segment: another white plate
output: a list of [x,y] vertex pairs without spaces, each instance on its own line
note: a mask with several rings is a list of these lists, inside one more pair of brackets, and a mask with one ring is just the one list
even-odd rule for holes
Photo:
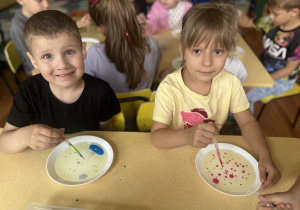
[[197,170],[202,179],[211,187],[216,190],[222,193],[233,196],[244,196],[252,194],[256,192],[261,186],[260,177],[259,179],[258,163],[254,157],[244,150],[234,145],[225,143],[218,143],[224,167],[222,168],[215,150],[214,144],[209,144],[206,148],[200,149],[196,157],[195,162]]
[[178,70],[181,66],[182,61],[182,57],[178,57],[172,60],[172,65],[175,70]]
[[179,40],[181,35],[181,29],[175,29],[171,31],[171,35],[175,38]]
[[242,47],[238,46],[236,46],[236,48],[234,52],[230,53],[231,57],[236,58],[242,57],[245,53],[244,49]]
[[73,186],[86,184],[96,180],[102,176],[110,167],[112,163],[113,159],[113,151],[109,143],[103,139],[98,137],[86,135],[82,135],[68,139],[79,151],[85,159],[83,159],[73,150],[69,147],[67,143],[63,142],[56,147],[50,154],[47,160],[46,167],[47,172],[51,179],[60,184],[65,185]]
[[86,37],[82,37],[82,42],[86,42],[86,50],[87,50],[95,43],[100,43],[100,41],[98,39]]

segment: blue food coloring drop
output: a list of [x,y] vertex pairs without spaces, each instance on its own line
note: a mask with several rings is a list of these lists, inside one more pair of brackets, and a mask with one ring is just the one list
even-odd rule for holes
[[100,147],[96,145],[90,145],[89,148],[90,149],[95,152],[95,153],[99,155],[103,155],[104,153],[103,149]]

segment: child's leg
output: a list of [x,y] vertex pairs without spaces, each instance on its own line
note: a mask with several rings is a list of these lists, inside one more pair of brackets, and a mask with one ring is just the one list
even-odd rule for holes
[[297,78],[295,78],[295,79],[287,81],[286,81],[279,79],[280,80],[275,80],[275,84],[274,85],[272,88],[267,88],[261,87],[255,88],[250,91],[246,94],[249,102],[250,104],[250,108],[253,114],[254,112],[254,106],[255,102],[256,102],[267,96],[274,95],[278,95],[288,90],[292,89]]

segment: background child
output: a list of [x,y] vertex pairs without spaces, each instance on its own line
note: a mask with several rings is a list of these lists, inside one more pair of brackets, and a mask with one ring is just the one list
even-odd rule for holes
[[[22,7],[21,9],[17,10],[13,18],[11,23],[10,34],[11,37],[17,50],[26,74],[30,76],[32,75],[32,71],[34,68],[26,54],[28,50],[27,50],[24,39],[23,32],[25,24],[30,17],[34,14],[40,11],[47,10],[49,9],[50,5],[50,0],[17,0],[17,1]],[[89,19],[90,19],[88,14],[84,16],[81,19],[76,22],[79,28],[81,27],[85,27],[88,23]]]
[[[267,96],[280,94],[290,89],[292,89],[297,79],[298,72],[300,68],[299,64],[300,56],[300,18],[299,14],[300,6],[300,0],[268,0],[268,5],[270,10],[270,14],[271,15],[254,20],[254,27],[263,32],[263,43],[264,51],[260,58],[260,59],[267,70],[275,81],[273,88],[266,88],[258,87],[247,92],[247,97],[249,101],[251,110],[254,111],[254,103]],[[239,24],[243,27],[252,27],[253,23],[253,20],[239,10]]]
[[21,151],[28,147],[35,149],[46,149],[55,146],[65,140],[64,133],[69,133],[78,132],[84,130],[100,130],[112,130],[112,123],[110,119],[112,116],[120,111],[120,106],[113,91],[107,83],[84,73],[84,61],[86,54],[85,43],[82,43],[80,34],[75,22],[68,16],[61,12],[53,10],[47,10],[36,13],[27,22],[24,31],[24,36],[27,48],[29,49],[28,55],[34,67],[40,70],[41,74],[36,75],[24,81],[20,86],[14,98],[14,101],[7,121],[0,137],[0,151],[6,153],[16,153]]
[[107,81],[116,93],[121,93],[150,88],[152,84],[153,78],[161,60],[161,53],[155,40],[149,37],[146,37],[141,26],[138,22],[135,14],[135,10],[132,2],[128,0],[89,0],[89,12],[91,17],[94,21],[100,31],[105,35],[106,39],[104,43],[99,43],[95,44],[89,48],[85,62],[86,66],[86,73],[104,80]]
[[162,29],[168,29],[166,28],[175,29],[180,29],[183,16],[192,6],[191,2],[176,0],[156,0],[151,7],[151,8],[146,18],[144,14],[139,14],[138,17],[140,24],[144,25],[147,34],[153,34],[157,32]]
[[297,179],[294,184],[289,190],[285,192],[281,192],[263,195],[258,195],[259,199],[264,202],[259,202],[257,206],[257,210],[273,210],[273,208],[269,207],[266,206],[265,203],[273,203],[271,204],[277,208],[275,209],[286,210],[296,210],[300,209],[300,174],[299,174]]
[[263,184],[261,189],[274,184],[280,179],[280,174],[273,162],[269,150],[268,145],[256,120],[249,109],[249,104],[240,81],[233,75],[223,69],[227,58],[229,54],[235,47],[235,39],[237,31],[237,13],[236,9],[232,4],[228,4],[215,2],[208,2],[195,5],[191,8],[183,18],[182,31],[179,49],[184,60],[184,64],[182,68],[173,73],[168,75],[160,84],[156,93],[155,104],[151,134],[153,144],[157,147],[162,148],[173,148],[185,145],[189,145],[202,148],[208,145],[227,119],[228,111],[233,112],[234,117],[241,129],[243,136],[258,157],[259,163],[259,167],[260,179]]

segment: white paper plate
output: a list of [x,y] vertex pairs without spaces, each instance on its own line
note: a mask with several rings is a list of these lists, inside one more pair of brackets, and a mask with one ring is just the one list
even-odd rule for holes
[[95,43],[100,43],[100,41],[98,39],[86,37],[82,37],[82,42],[86,42],[86,50],[87,50]]
[[178,70],[181,66],[182,61],[182,57],[178,57],[172,60],[172,65],[175,70]]
[[249,195],[256,192],[260,188],[262,183],[260,181],[258,167],[258,163],[254,157],[244,150],[234,145],[225,143],[218,143],[224,166],[223,168],[222,168],[215,150],[214,144],[209,144],[206,148],[200,149],[196,157],[195,163],[198,172],[201,177],[209,186],[218,191],[225,194],[233,196],[244,196]]
[[181,29],[176,29],[171,31],[171,35],[175,38],[179,40],[181,35]]
[[244,49],[242,47],[238,46],[237,45],[235,51],[230,54],[231,57],[236,58],[242,57],[245,53]]
[[60,184],[65,185],[73,186],[86,184],[96,180],[102,176],[110,167],[112,163],[113,159],[113,151],[109,143],[103,139],[98,137],[86,135],[83,135],[68,139],[79,151],[85,159],[83,159],[73,150],[69,147],[67,143],[63,142],[56,147],[50,154],[47,160],[46,167],[47,172],[51,179]]

